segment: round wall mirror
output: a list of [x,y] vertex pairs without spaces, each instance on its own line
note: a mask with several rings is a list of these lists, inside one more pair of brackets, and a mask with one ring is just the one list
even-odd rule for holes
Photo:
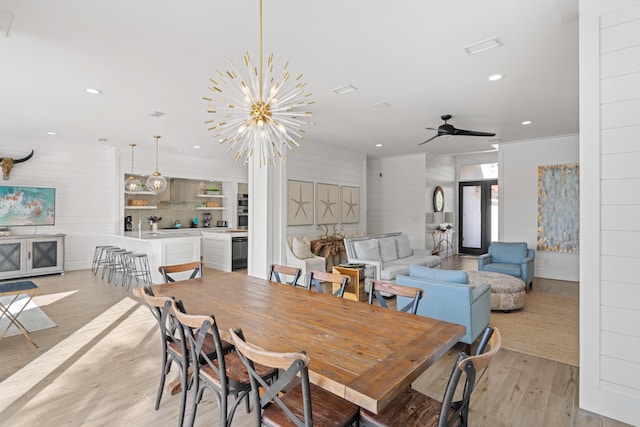
[[442,212],[444,208],[444,193],[442,187],[438,186],[437,186],[434,191],[433,198],[433,206],[434,212]]

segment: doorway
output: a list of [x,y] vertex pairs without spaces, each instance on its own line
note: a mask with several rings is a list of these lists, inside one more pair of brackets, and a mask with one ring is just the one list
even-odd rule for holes
[[482,181],[475,181],[459,182],[459,207],[460,211],[459,218],[459,252],[463,254],[479,255],[487,253],[490,241],[498,239],[498,180],[484,180]]

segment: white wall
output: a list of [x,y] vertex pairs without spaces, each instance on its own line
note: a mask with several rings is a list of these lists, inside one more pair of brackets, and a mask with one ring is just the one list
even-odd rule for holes
[[580,365],[580,407],[634,425],[640,425],[640,277],[637,267],[640,263],[637,247],[640,231],[638,220],[640,216],[640,168],[640,149],[637,140],[640,126],[640,0],[580,0],[580,110],[581,220]]
[[367,217],[368,225],[367,234],[373,234],[399,231],[408,235],[412,247],[418,249],[425,249],[425,210],[427,205],[425,186],[426,179],[425,170],[426,158],[424,154],[380,159],[370,159],[367,168],[368,194],[368,208]]
[[56,226],[22,227],[13,227],[11,231],[13,235],[65,233],[65,270],[71,270],[89,268],[95,245],[103,243],[99,236],[113,232],[118,221],[114,204],[116,197],[114,185],[116,166],[116,154],[113,148],[90,144],[87,148],[77,147],[70,147],[57,143],[53,145],[45,142],[34,147],[24,147],[3,142],[2,155],[20,158],[34,149],[34,156],[26,162],[15,165],[8,181],[2,181],[1,185],[20,186],[51,187],[56,189]]
[[[499,239],[503,241],[525,241],[530,248],[537,248],[538,202],[538,166],[562,164],[579,162],[579,139],[577,135],[504,144],[500,145],[499,156]],[[551,252],[536,251],[535,271],[533,276],[537,277],[571,281],[579,281],[579,255]]]
[[[367,160],[364,154],[356,153],[325,145],[310,142],[304,145],[294,154],[287,154],[286,179],[314,182],[314,195],[316,190],[315,184],[319,183],[360,187],[360,223],[335,225],[339,231],[342,226],[346,233],[360,231],[364,232],[367,227],[367,186],[365,175]],[[317,224],[306,226],[286,226],[286,233],[313,236],[318,236]],[[316,218],[315,205],[314,207],[314,218]],[[329,232],[334,231],[331,225]]]

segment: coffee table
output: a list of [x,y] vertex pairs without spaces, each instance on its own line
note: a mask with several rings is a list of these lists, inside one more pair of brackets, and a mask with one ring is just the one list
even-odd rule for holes
[[467,271],[470,285],[475,285],[487,283],[491,285],[491,293],[490,297],[491,303],[491,310],[500,311],[511,311],[519,309],[525,306],[526,292],[526,285],[521,279],[509,275],[491,272],[479,271]]
[[[23,281],[19,282],[0,283],[0,297],[9,296],[14,296],[7,305],[0,302],[0,318],[7,317],[10,321],[0,337],[1,341],[13,324],[25,337],[30,342],[36,347],[39,347],[32,339],[29,332],[18,319],[24,309],[39,290],[38,286],[31,281]],[[25,294],[29,296],[29,298],[16,314],[10,312],[10,307],[17,301],[20,294]]]

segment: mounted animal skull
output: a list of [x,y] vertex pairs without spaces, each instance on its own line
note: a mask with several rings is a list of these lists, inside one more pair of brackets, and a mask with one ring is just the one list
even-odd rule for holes
[[4,181],[9,179],[9,175],[14,164],[24,162],[30,159],[34,153],[33,149],[30,154],[25,157],[21,159],[13,159],[8,157],[4,157],[0,158],[0,166],[2,167],[3,177]]

